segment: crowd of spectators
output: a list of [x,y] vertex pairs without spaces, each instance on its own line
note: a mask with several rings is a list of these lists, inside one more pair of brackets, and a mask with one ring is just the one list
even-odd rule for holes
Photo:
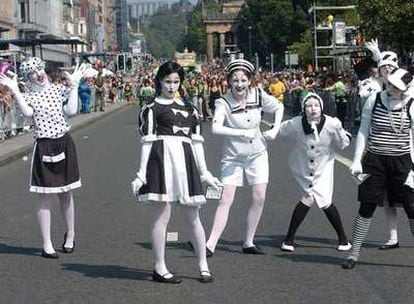
[[[349,71],[336,74],[328,69],[324,69],[318,72],[311,72],[299,69],[291,69],[285,68],[272,73],[265,70],[259,70],[253,80],[253,85],[261,88],[271,94],[284,103],[288,115],[296,115],[300,113],[300,100],[310,91],[318,92],[324,99],[326,106],[324,111],[331,115],[338,116],[346,128],[354,130],[358,120],[360,110],[359,99],[357,95],[358,86],[356,77]],[[114,104],[125,101],[129,104],[136,104],[140,107],[152,100],[155,90],[153,78],[160,63],[155,60],[136,67],[128,74],[115,73],[102,78],[96,77],[90,77],[83,80],[79,90],[80,101],[79,114],[87,114],[93,111],[104,111],[107,104]],[[214,102],[218,97],[227,93],[228,87],[224,62],[220,58],[200,63],[195,69],[188,70],[183,88],[186,101],[194,104],[198,109],[204,121],[211,120],[214,111]],[[12,98],[6,88],[0,86],[0,139],[13,136],[24,130],[30,128],[30,123],[20,118],[19,109],[15,106]],[[65,79],[62,72],[51,73],[53,83],[64,83]],[[103,105],[96,101],[97,95],[102,94]]]

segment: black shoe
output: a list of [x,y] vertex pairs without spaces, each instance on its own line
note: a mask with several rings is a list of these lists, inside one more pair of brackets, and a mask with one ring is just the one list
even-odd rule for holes
[[212,252],[207,246],[206,249],[206,254],[207,258],[209,258],[213,256],[214,254],[213,250]]
[[47,253],[46,251],[42,250],[41,256],[45,258],[52,259],[58,259],[59,257],[59,256],[56,252],[52,253]]
[[200,271],[200,277],[199,281],[202,283],[209,283],[213,282],[213,277],[211,273],[212,272],[206,271]]
[[400,247],[399,244],[399,242],[398,242],[394,244],[385,244],[378,247],[379,250],[385,250],[396,249]]
[[265,254],[258,246],[254,245],[255,246],[247,247],[242,247],[242,252],[246,254],[252,254],[263,255]]
[[170,274],[172,274],[168,272],[162,275],[159,274],[155,271],[153,271],[153,275],[152,277],[154,281],[164,283],[177,284],[181,283],[182,280],[179,278],[173,275],[172,277],[168,278],[164,277],[166,276]]
[[62,251],[65,253],[69,254],[74,252],[75,245],[75,241],[73,241],[73,247],[65,247],[66,240],[67,236],[67,233],[65,233],[64,236],[64,241],[62,245]]
[[342,264],[342,268],[345,269],[353,269],[355,266],[357,262],[356,260],[352,259],[349,259],[345,260]]
[[[208,257],[208,258],[213,256],[214,252],[212,251],[207,247],[206,248],[206,257]],[[191,250],[195,253],[195,250],[193,245],[191,241],[188,241],[188,245],[189,245]]]

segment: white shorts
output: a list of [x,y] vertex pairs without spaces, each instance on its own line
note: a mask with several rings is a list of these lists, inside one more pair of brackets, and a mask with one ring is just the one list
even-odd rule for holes
[[255,154],[243,156],[225,156],[221,163],[221,181],[224,185],[243,186],[243,172],[245,172],[246,177],[248,185],[264,184],[269,182],[269,171],[268,154],[266,150]]

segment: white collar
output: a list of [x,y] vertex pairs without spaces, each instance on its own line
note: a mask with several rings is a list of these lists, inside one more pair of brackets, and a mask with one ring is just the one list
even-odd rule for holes
[[155,101],[160,104],[165,105],[169,105],[175,102],[179,105],[185,105],[183,101],[180,99],[171,99],[158,96],[158,97],[155,98]]

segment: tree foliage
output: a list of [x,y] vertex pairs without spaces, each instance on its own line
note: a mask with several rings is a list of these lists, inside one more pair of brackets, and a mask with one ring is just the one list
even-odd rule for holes
[[360,8],[361,20],[366,39],[373,38],[379,38],[382,42],[391,47],[396,48],[401,51],[412,51],[414,47],[414,1],[398,0],[365,0],[360,2]]
[[237,32],[241,47],[245,54],[249,54],[249,36],[251,36],[252,53],[257,53],[261,59],[273,52],[276,56],[276,60],[282,58],[289,45],[299,40],[302,34],[308,26],[308,20],[307,13],[304,12],[301,6],[294,7],[291,0],[264,0],[260,1],[248,0],[246,8],[241,13],[241,22]]
[[173,58],[175,50],[179,48],[186,34],[186,22],[187,22],[185,14],[180,10],[178,6],[174,6],[170,9],[166,6],[159,8],[155,14],[147,19],[143,27],[143,32],[146,38],[149,50],[155,57]]

